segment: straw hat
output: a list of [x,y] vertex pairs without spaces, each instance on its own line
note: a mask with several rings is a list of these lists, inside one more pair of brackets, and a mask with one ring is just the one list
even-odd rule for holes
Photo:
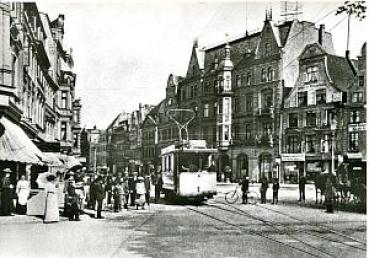
[[3,172],[8,173],[12,173],[12,170],[9,168],[5,168],[3,171]]

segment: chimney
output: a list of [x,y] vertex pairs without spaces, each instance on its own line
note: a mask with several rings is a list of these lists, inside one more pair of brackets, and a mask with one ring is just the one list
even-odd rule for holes
[[319,30],[318,41],[321,46],[323,46],[323,40],[325,33],[325,25],[323,24],[321,24],[319,28]]

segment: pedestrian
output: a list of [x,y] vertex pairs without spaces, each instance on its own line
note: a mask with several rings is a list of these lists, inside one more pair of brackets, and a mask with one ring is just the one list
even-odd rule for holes
[[84,204],[86,196],[85,189],[85,183],[82,177],[83,176],[78,176],[77,178],[76,176],[75,187],[75,191],[79,198],[78,201],[78,210],[82,213],[84,209]]
[[75,183],[74,181],[70,180],[69,180],[67,189],[68,201],[68,207],[69,205],[68,213],[69,221],[80,221],[79,216],[80,212],[79,207],[79,200],[80,198],[76,190]]
[[123,207],[128,210],[129,193],[128,180],[128,174],[127,177],[122,178],[122,183],[123,197],[122,199],[123,203]]
[[279,179],[278,178],[274,178],[273,180],[273,184],[272,188],[273,192],[273,199],[272,204],[278,204],[278,192],[280,187],[279,183]]
[[246,204],[248,203],[248,199],[249,183],[249,177],[246,176],[241,180],[240,185],[241,183],[242,199],[242,204]]
[[112,203],[111,201],[112,197],[112,193],[113,181],[111,176],[108,176],[107,179],[106,184],[106,188],[105,188],[107,195],[107,205],[109,209],[109,205],[110,207]]
[[161,172],[157,173],[155,180],[155,204],[159,203],[160,199],[160,194],[162,189],[163,183],[163,181],[161,173],[159,173]]
[[122,187],[120,183],[114,183],[113,186],[113,190],[114,208],[114,212],[117,212],[121,210],[121,205],[122,201],[121,197],[123,196],[123,191]]
[[143,210],[144,209],[145,201],[145,195],[146,193],[144,179],[143,177],[139,177],[137,178],[136,187],[136,192],[135,194],[136,198],[135,200],[136,210],[138,210],[138,206],[141,206]]
[[11,181],[10,176],[12,172],[9,167],[3,170],[4,173],[5,171],[5,176],[1,181],[1,203],[2,215],[7,216],[11,216],[14,208],[13,205],[13,195],[14,187]]
[[145,188],[145,200],[149,207],[150,205],[150,196],[151,184],[150,175],[146,175],[148,176],[145,176],[144,180]]
[[326,180],[326,212],[329,213],[334,213],[334,201],[335,189],[333,184],[332,179],[329,175]]
[[45,203],[44,218],[43,222],[46,223],[58,222],[59,220],[59,211],[58,198],[54,182],[56,176],[52,174],[51,174],[46,177],[47,181],[46,185],[45,186],[45,195],[46,193]]
[[17,183],[16,188],[17,199],[17,204],[16,209],[17,213],[22,215],[26,214],[27,208],[27,203],[28,197],[30,193],[30,185],[28,181],[26,179],[25,175],[22,175],[20,179]]
[[261,203],[264,204],[266,203],[266,193],[269,186],[268,183],[268,179],[264,176],[261,180],[261,186],[260,190],[261,194]]
[[303,201],[304,203],[305,201],[305,190],[306,178],[303,176],[302,175],[299,179],[299,202]]
[[133,172],[131,176],[128,179],[129,192],[130,198],[130,206],[134,206],[135,205],[134,203],[136,196],[135,198],[136,188],[137,176],[137,172]]
[[95,195],[97,203],[97,213],[96,217],[97,219],[101,219],[103,218],[101,215],[103,201],[105,198],[105,191],[103,183],[103,180],[100,176],[97,180],[97,182],[95,188]]

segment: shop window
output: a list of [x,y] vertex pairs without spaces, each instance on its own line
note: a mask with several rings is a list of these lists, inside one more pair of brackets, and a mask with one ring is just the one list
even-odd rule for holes
[[299,107],[306,106],[307,104],[307,91],[302,91],[304,92],[298,92],[298,103]]
[[293,113],[289,114],[289,128],[298,128],[298,114],[296,113]]
[[350,111],[350,117],[349,119],[350,123],[359,123],[360,121],[360,111],[358,110],[352,110],[354,111]]
[[363,92],[353,92],[352,95],[352,102],[355,103],[362,103],[363,101]]
[[326,102],[326,90],[324,89],[320,89],[322,90],[317,90],[316,93],[316,104],[325,104]]
[[306,116],[306,123],[307,127],[315,127],[316,125],[316,113],[310,112],[308,112]]
[[305,140],[306,150],[304,150],[308,153],[314,153],[315,151],[316,137],[313,135],[307,135],[305,136]]
[[349,133],[349,150],[352,151],[358,151],[359,149],[359,133],[357,132],[352,132],[354,133]]
[[289,153],[299,153],[300,151],[300,145],[298,136],[294,135],[290,135],[292,136],[288,136],[287,146],[288,152]]

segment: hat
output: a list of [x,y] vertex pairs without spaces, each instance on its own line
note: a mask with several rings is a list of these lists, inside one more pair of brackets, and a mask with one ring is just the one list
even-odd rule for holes
[[136,178],[139,180],[144,180],[144,178],[140,176],[141,177]]
[[3,171],[3,172],[8,173],[12,173],[12,170],[9,168],[5,168]]

